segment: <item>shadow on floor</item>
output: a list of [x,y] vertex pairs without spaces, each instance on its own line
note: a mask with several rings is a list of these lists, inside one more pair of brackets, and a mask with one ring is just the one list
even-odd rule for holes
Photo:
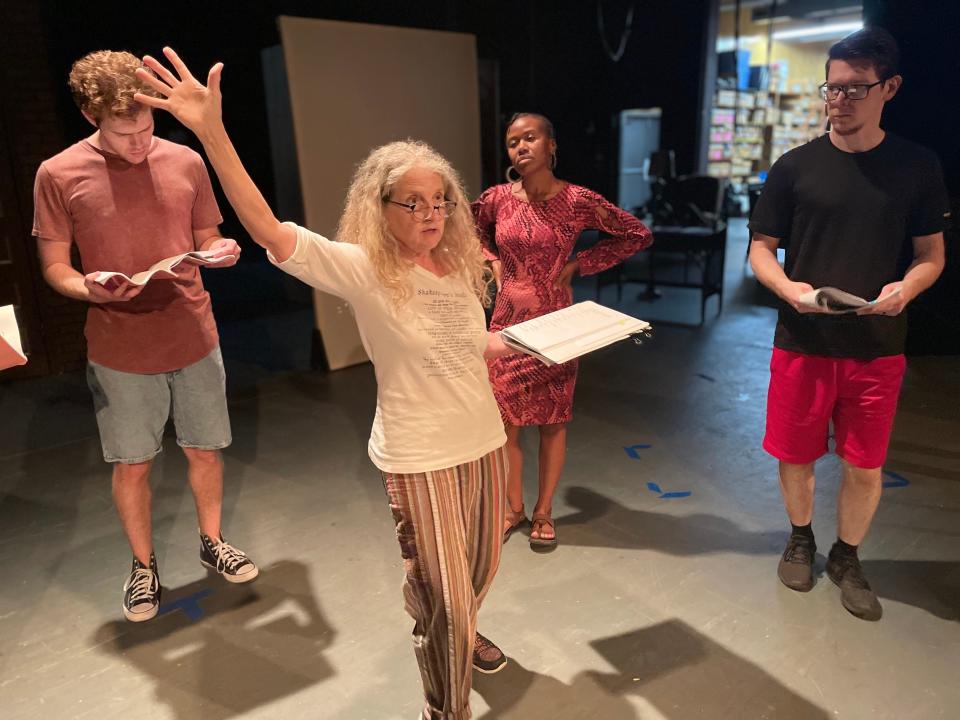
[[307,566],[299,562],[283,561],[261,569],[261,575],[250,585],[229,585],[214,576],[165,592],[159,617],[139,625],[120,620],[104,624],[96,632],[90,643],[101,651],[123,656],[121,661],[154,680],[156,700],[170,708],[178,720],[224,720],[301,691],[336,675],[321,652],[331,644],[336,632],[324,618],[309,581]]
[[574,486],[566,489],[565,502],[579,511],[557,518],[558,534],[565,545],[635,549],[651,549],[674,555],[691,555],[728,552],[747,554],[780,554],[788,533],[782,530],[759,532],[745,530],[727,518],[715,515],[696,513],[681,516],[629,508],[589,488]]
[[524,667],[515,658],[510,658],[507,667],[494,676],[475,674],[473,687],[483,698],[489,707],[489,711],[477,716],[478,720],[506,720],[510,718],[550,718],[554,720],[579,720],[585,717],[600,718],[607,720],[636,720],[639,716],[627,698],[600,685],[588,673],[580,672],[569,685],[549,675],[536,672]]
[[960,561],[892,560],[863,560],[862,565],[872,587],[881,598],[917,607],[939,618],[960,623]]
[[760,667],[740,657],[680,620],[670,620],[649,627],[591,642],[591,646],[616,669],[617,673],[593,674],[598,684],[615,693],[638,694],[672,720],[683,720],[687,718],[760,718],[783,720],[814,720],[831,717],[829,713],[783,685]]
[[679,620],[671,620],[620,635],[592,641],[591,645],[616,671],[611,673],[585,671],[577,674],[569,684],[545,674],[534,672],[512,659],[506,669],[495,676],[475,676],[474,687],[490,707],[489,713],[479,716],[484,720],[537,717],[577,720],[587,717],[609,720],[633,720],[640,717],[627,695],[638,695],[660,712],[659,716],[676,720],[715,718],[766,718],[770,720],[825,720],[830,714],[783,685],[761,668],[731,652]]
[[[890,452],[886,465],[899,472],[920,474],[930,477],[956,482],[960,481],[960,470],[956,461],[960,459],[960,451],[929,445],[925,445],[892,438],[889,448]],[[923,458],[918,463],[917,458]]]

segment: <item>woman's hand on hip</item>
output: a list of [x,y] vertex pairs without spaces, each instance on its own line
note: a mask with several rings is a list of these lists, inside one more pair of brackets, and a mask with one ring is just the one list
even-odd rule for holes
[[567,262],[554,284],[554,289],[566,289],[570,290],[572,287],[572,279],[579,269],[579,261],[575,259]]

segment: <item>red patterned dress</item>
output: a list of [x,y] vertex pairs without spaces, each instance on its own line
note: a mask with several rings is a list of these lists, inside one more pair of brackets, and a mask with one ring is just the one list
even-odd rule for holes
[[[528,202],[517,197],[508,183],[489,188],[472,205],[485,256],[502,261],[501,286],[498,292],[490,329],[495,331],[568,306],[573,302],[570,289],[555,289],[554,283],[569,259],[578,236],[586,229],[596,229],[612,236],[577,254],[580,275],[594,274],[613,266],[650,245],[653,239],[649,229],[636,218],[589,189],[569,184],[548,201]],[[491,384],[505,422],[516,426],[564,423],[571,419],[577,368],[577,360],[549,367],[523,353],[488,361]]]

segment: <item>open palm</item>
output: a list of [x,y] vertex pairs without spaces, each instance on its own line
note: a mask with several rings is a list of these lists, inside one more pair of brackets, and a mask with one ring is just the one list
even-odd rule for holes
[[222,124],[220,82],[223,64],[218,62],[210,69],[206,86],[195,78],[174,50],[166,46],[162,51],[176,72],[177,76],[156,59],[146,55],[142,62],[156,74],[155,76],[143,69],[137,69],[137,77],[160,93],[160,98],[137,93],[134,100],[144,105],[168,111],[184,125],[199,136],[205,131],[216,127]]

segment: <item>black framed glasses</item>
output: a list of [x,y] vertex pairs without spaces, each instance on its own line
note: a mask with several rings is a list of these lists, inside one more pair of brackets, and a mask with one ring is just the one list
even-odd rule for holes
[[404,203],[386,198],[386,202],[405,208],[412,214],[415,220],[425,222],[430,220],[435,212],[439,212],[441,217],[445,218],[450,216],[457,207],[457,202],[453,201],[445,201],[436,205],[429,203],[420,201],[413,203]]
[[883,84],[883,80],[868,84],[858,83],[844,85],[825,83],[819,86],[820,95],[824,101],[834,101],[839,97],[839,93],[842,91],[847,99],[852,100],[859,100],[863,99],[868,95],[871,88]]

